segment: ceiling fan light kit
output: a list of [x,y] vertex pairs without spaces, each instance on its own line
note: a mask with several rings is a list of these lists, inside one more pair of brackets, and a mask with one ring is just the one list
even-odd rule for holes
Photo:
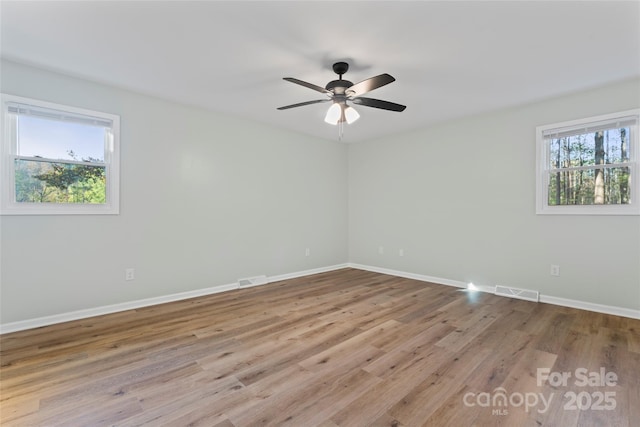
[[349,124],[355,122],[360,116],[358,112],[352,107],[346,105],[346,101],[345,103],[334,102],[327,112],[325,118],[325,122],[333,125],[337,125],[346,121]]
[[404,111],[406,106],[387,101],[361,97],[361,95],[388,84],[396,80],[390,75],[385,73],[365,80],[354,85],[352,82],[341,78],[348,71],[349,65],[345,62],[335,62],[332,69],[340,77],[336,80],[330,81],[324,88],[295,78],[285,77],[284,80],[297,84],[327,95],[328,99],[313,100],[281,107],[277,110],[282,110],[319,103],[333,101],[325,117],[325,122],[334,125],[339,125],[339,139],[342,137],[344,123],[351,124],[361,116],[348,102],[369,107],[398,112]]

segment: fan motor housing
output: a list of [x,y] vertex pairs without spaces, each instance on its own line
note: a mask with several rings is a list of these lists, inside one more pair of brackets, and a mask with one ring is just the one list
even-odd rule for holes
[[325,89],[333,92],[336,94],[344,94],[346,89],[354,85],[353,84],[353,83],[349,81],[340,79],[342,80],[335,80],[331,81],[326,85]]

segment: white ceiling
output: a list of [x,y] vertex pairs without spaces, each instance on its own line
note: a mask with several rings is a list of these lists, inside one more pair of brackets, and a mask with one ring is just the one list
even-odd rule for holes
[[319,93],[285,81],[281,77],[293,77],[321,86],[336,77],[330,66],[339,59],[349,62],[352,69],[343,77],[355,83],[381,73],[389,73],[398,80],[365,96],[408,105],[401,114],[356,105],[362,119],[345,128],[344,142],[356,142],[424,127],[437,122],[512,106],[577,91],[640,75],[640,1],[585,1],[570,2],[476,1],[311,2],[183,1],[35,2],[1,1],[1,55],[7,59],[257,121],[322,138],[337,140],[337,128],[322,122],[329,104],[318,104],[277,112],[276,107],[324,97]]

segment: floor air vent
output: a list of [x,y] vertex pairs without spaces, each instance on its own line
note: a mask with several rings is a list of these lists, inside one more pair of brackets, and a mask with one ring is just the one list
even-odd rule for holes
[[503,286],[498,285],[495,289],[495,294],[497,295],[526,300],[530,301],[539,302],[539,293],[538,291],[522,289],[514,288]]
[[252,277],[251,278],[239,279],[238,281],[239,287],[248,287],[266,284],[268,281],[267,282],[267,278],[264,274],[260,276]]

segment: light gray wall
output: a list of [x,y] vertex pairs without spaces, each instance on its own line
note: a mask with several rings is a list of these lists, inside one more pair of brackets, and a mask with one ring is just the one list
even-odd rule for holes
[[[412,133],[349,146],[349,245],[351,262],[447,279],[492,286],[497,284],[538,290],[545,295],[640,310],[640,216],[541,216],[535,214],[535,126],[636,108],[640,107],[640,80],[634,80],[534,104],[450,122]],[[550,264],[560,264],[560,277],[550,277]],[[378,254],[379,245],[384,247],[384,254]],[[404,257],[399,257],[399,249],[404,249]]]
[[[263,274],[271,276],[350,262],[484,285],[502,285],[536,289],[547,295],[635,309],[640,308],[640,217],[535,216],[535,126],[639,107],[640,81],[635,80],[517,108],[451,122],[399,136],[351,145],[316,139],[110,87],[3,61],[0,87],[3,92],[112,113],[121,115],[121,214],[116,216],[0,216],[0,324],[233,283],[239,278]],[[136,268],[136,281],[124,281],[124,268]],[[560,264],[561,277],[550,277],[549,264]],[[311,248],[311,257],[303,255],[306,247]]]
[[[1,324],[232,283],[240,278],[264,274],[271,276],[338,264],[347,262],[347,149],[344,144],[316,139],[106,86],[2,61],[1,92],[117,114],[121,115],[121,215],[104,216],[0,216]],[[125,282],[124,273],[126,267],[135,267],[137,279]],[[305,257],[305,248],[310,248],[311,256]]]

